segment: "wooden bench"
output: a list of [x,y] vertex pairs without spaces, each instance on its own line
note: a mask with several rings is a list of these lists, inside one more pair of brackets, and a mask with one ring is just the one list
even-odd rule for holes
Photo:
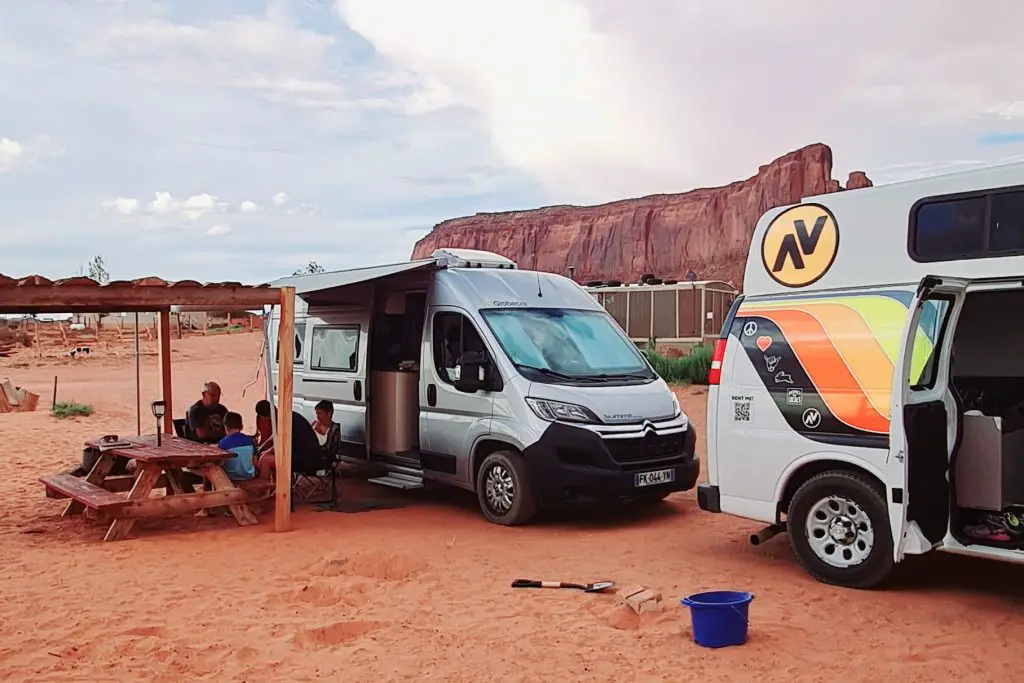
[[[127,475],[119,475],[109,476],[103,481],[102,486],[105,490],[113,492],[126,492],[130,491],[135,481],[135,475],[129,474]],[[45,492],[46,497],[52,499],[65,499],[70,497],[58,490],[47,488]],[[163,474],[153,488],[167,488],[168,484],[167,477]]]
[[44,477],[39,480],[46,489],[48,497],[54,497],[69,498],[92,510],[110,512],[124,508],[129,502],[114,492],[89,482],[84,478],[65,473]]

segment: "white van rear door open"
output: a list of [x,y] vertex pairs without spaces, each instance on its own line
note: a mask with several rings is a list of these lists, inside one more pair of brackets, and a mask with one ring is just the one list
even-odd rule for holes
[[[938,345],[933,348],[935,381],[929,386],[912,386],[912,376],[921,370],[914,360],[915,341],[923,334],[922,323],[926,303],[938,295],[963,294],[969,280],[928,275],[923,278],[911,303],[893,379],[890,410],[890,448],[886,463],[886,494],[894,546],[894,559],[899,562],[905,554],[922,554],[933,547],[914,522],[907,522],[907,509],[913,492],[908,490],[909,459],[907,455],[907,439],[904,422],[904,409],[906,405],[944,399],[948,394],[948,359],[942,356],[943,338],[933,339]],[[946,325],[953,310],[952,304],[942,310],[942,319],[935,324]]]

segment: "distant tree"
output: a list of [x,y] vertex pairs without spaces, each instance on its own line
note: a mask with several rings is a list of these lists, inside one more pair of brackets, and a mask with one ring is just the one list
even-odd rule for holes
[[105,267],[105,262],[102,255],[95,255],[86,267],[87,276],[103,285],[110,281],[110,277],[108,272]]
[[[110,282],[110,276],[105,267],[105,262],[102,256],[98,254],[89,261],[86,267],[87,276],[96,281],[102,285]],[[107,316],[109,312],[101,312],[96,315],[101,319]]]
[[325,268],[315,261],[310,261],[307,265],[293,272],[293,276],[298,276],[307,275],[325,272]]

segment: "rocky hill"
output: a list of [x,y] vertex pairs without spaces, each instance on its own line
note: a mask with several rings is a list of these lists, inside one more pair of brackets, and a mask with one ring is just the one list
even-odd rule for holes
[[[567,274],[569,266],[575,266],[575,278],[580,281],[614,279],[634,283],[646,272],[660,277],[681,279],[692,269],[700,279],[719,279],[741,285],[751,235],[758,218],[769,208],[798,202],[803,197],[845,189],[832,176],[832,150],[826,145],[817,143],[785,155],[760,168],[755,176],[723,187],[699,189],[679,194],[656,195],[593,206],[559,205],[530,210],[482,214],[443,221],[415,245],[413,258],[423,258],[442,246],[492,250],[516,261],[520,267]],[[850,173],[845,190],[871,186],[871,180],[861,171]]]

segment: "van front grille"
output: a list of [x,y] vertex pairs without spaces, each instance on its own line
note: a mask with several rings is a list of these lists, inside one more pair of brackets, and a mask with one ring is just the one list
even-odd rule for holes
[[619,463],[629,463],[654,461],[678,457],[684,452],[686,431],[677,433],[665,435],[659,435],[653,432],[649,432],[643,437],[624,439],[605,439],[604,442],[613,460]]

